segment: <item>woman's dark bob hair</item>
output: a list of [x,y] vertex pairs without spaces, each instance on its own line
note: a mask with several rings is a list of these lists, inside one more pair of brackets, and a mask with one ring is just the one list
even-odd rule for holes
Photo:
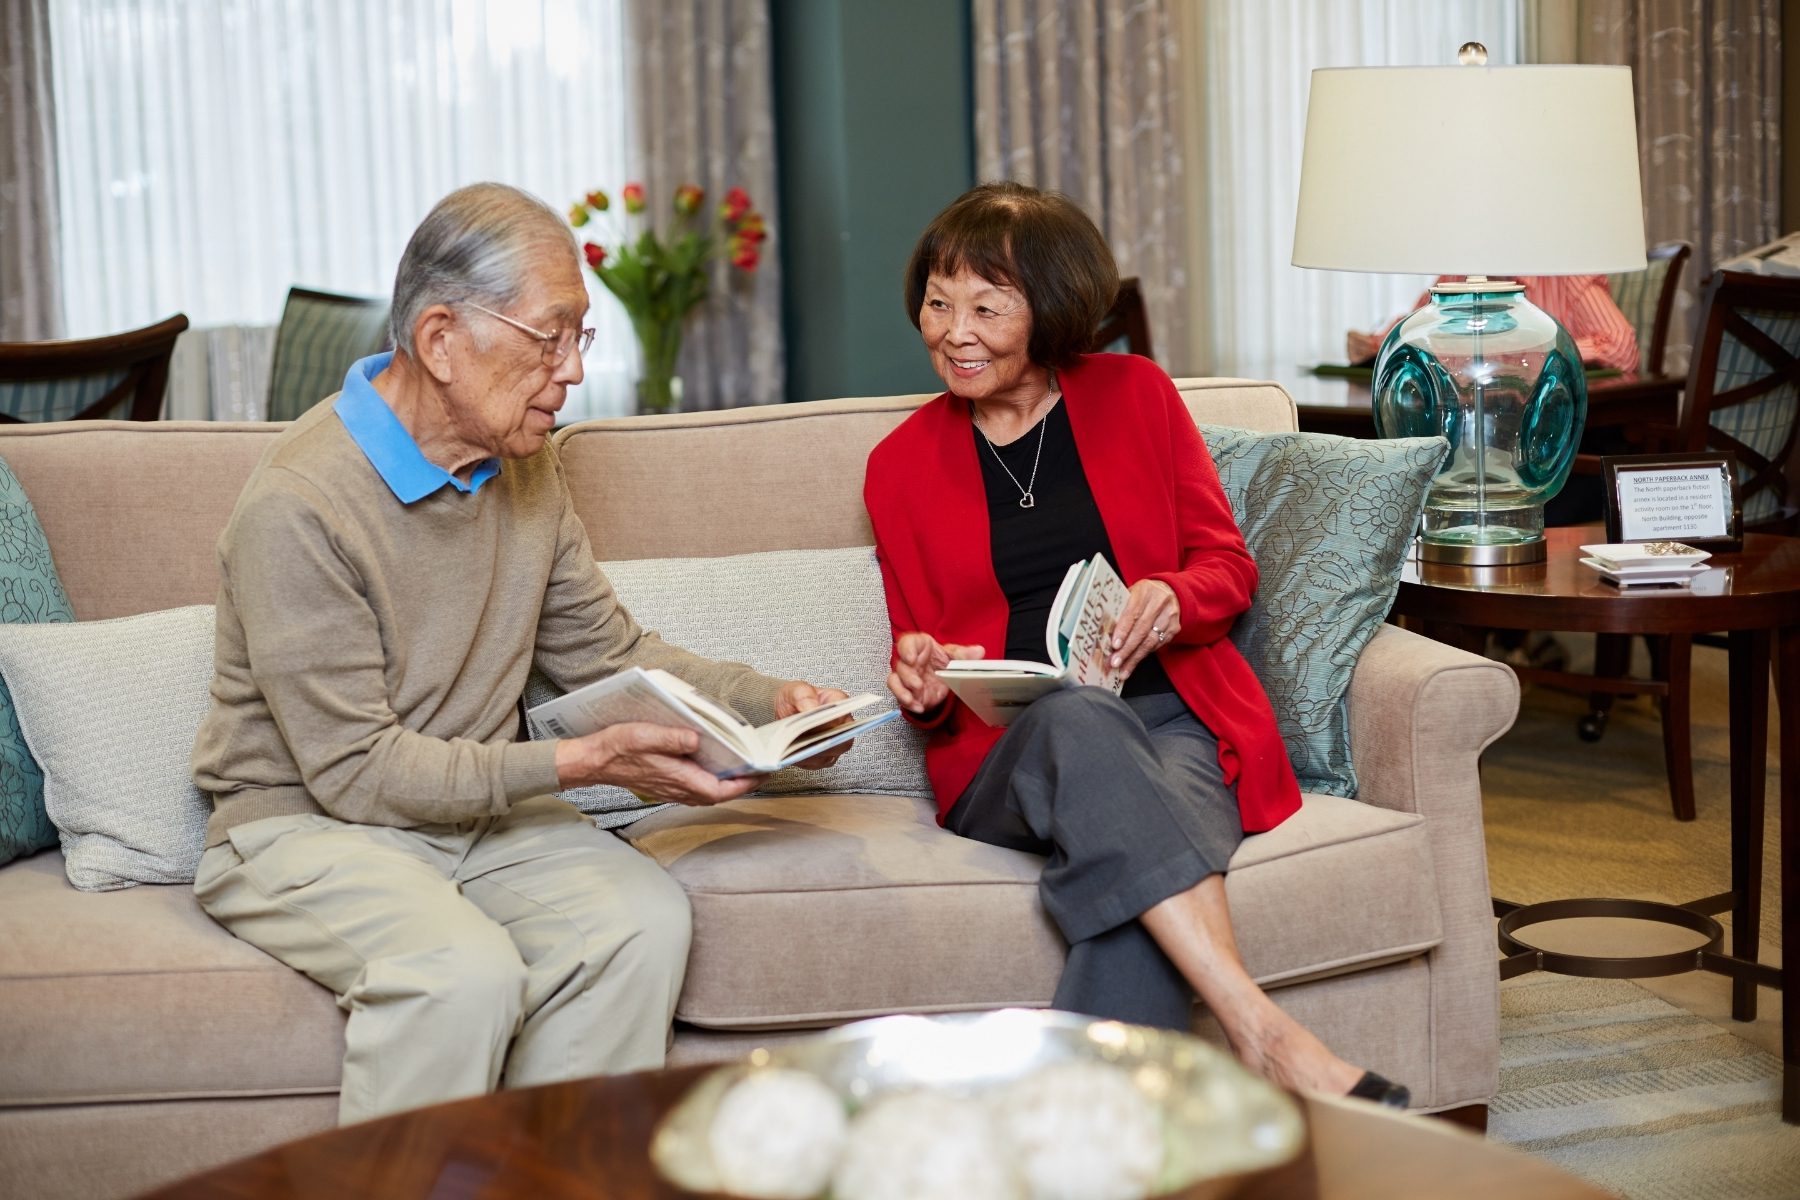
[[910,320],[918,328],[928,279],[933,273],[950,277],[965,268],[990,282],[1017,288],[1031,309],[1032,324],[1026,353],[1034,363],[1053,368],[1065,367],[1089,348],[1092,336],[1116,298],[1119,282],[1115,259],[1100,232],[1086,214],[1065,195],[1013,182],[991,182],[974,187],[943,210],[922,233],[906,269],[905,300]]

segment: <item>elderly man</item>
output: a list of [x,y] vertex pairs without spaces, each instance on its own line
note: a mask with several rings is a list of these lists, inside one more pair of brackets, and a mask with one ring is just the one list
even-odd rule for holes
[[602,577],[547,438],[594,331],[580,328],[588,303],[575,242],[559,215],[531,196],[504,185],[476,184],[445,197],[414,232],[398,267],[391,320],[396,351],[355,363],[335,399],[315,406],[278,439],[252,475],[221,539],[215,683],[193,755],[196,781],[215,803],[195,890],[205,910],[234,933],[334,991],[348,1016],[339,1119],[346,1122],[495,1088],[660,1066],[685,967],[691,927],[684,893],[658,866],[548,793],[586,784],[613,783],[652,799],[708,805],[744,794],[755,780],[718,781],[687,758],[698,739],[689,731],[632,723],[563,742],[520,742],[517,703],[533,662],[565,691],[633,665],[668,669],[760,723],[843,695],[680,651],[637,625]]

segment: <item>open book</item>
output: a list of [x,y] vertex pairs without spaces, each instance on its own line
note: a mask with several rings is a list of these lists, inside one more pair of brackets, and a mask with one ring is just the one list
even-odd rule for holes
[[894,708],[858,720],[845,719],[880,700],[875,694],[863,693],[761,726],[751,726],[732,711],[666,671],[634,667],[529,709],[526,715],[534,739],[580,737],[617,723],[640,722],[694,729],[700,736],[699,747],[690,757],[719,778],[767,773],[789,767],[898,717]]
[[1046,629],[1047,663],[1001,659],[957,660],[936,673],[987,725],[1008,725],[1030,702],[1055,689],[1087,685],[1105,687],[1118,694],[1125,680],[1124,670],[1110,667],[1112,633],[1127,604],[1128,589],[1102,553],[1092,559],[1070,565],[1052,605]]

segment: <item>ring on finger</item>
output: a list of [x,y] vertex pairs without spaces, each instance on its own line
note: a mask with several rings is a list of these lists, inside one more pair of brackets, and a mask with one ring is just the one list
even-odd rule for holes
[[1163,643],[1166,639],[1165,633],[1158,627],[1153,626],[1152,631],[1156,638],[1159,644]]

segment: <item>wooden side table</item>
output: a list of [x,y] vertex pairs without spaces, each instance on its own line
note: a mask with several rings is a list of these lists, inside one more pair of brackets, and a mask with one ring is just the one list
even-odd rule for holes
[[[1800,539],[1748,534],[1742,552],[1714,555],[1711,569],[1689,589],[1622,593],[1578,562],[1580,545],[1605,541],[1599,526],[1549,529],[1548,562],[1503,568],[1465,568],[1410,562],[1393,609],[1398,615],[1451,626],[1623,634],[1728,633],[1731,773],[1731,891],[1673,907],[1622,901],[1555,901],[1521,917],[1511,905],[1495,905],[1503,920],[1504,977],[1536,969],[1605,977],[1639,977],[1698,969],[1728,975],[1733,981],[1733,1017],[1754,1020],[1757,984],[1782,990],[1783,1120],[1800,1125],[1800,989],[1784,986],[1791,964],[1800,963],[1800,752]],[[1732,912],[1732,955],[1720,953],[1716,936],[1698,951],[1646,960],[1557,955],[1533,949],[1517,932],[1536,921],[1581,915],[1623,916],[1666,921],[1711,934],[1710,913]],[[1757,963],[1763,842],[1770,640],[1774,641],[1779,684],[1782,968]]]
[[[302,1139],[173,1184],[141,1200],[352,1200],[369,1196],[389,1200],[501,1200],[641,1200],[690,1196],[662,1180],[648,1160],[648,1144],[660,1118],[707,1068],[691,1067],[520,1089],[407,1112]],[[1233,1200],[1431,1200],[1454,1193],[1460,1200],[1608,1200],[1608,1194],[1550,1165],[1440,1121],[1396,1114],[1362,1102],[1306,1099],[1303,1104],[1310,1133],[1308,1148],[1293,1162],[1230,1189]]]

